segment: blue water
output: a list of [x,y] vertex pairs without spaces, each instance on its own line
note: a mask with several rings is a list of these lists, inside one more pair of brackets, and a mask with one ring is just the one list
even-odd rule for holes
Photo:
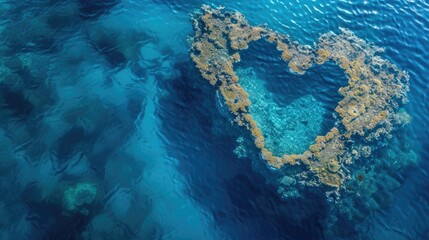
[[[429,86],[427,77],[429,66],[429,4],[425,1],[258,1],[136,0],[0,1],[0,223],[0,239],[396,239],[429,239],[429,125]],[[358,193],[364,195],[370,192],[377,203],[361,201],[364,197],[351,194],[342,196],[342,206],[337,205],[317,190],[299,189],[300,197],[284,198],[285,194],[293,195],[295,191],[280,194],[276,181],[284,176],[267,168],[260,158],[247,130],[231,124],[231,117],[222,105],[216,90],[201,77],[188,55],[188,39],[193,33],[189,14],[198,10],[203,3],[243,12],[252,25],[267,23],[270,28],[290,35],[292,39],[311,45],[321,34],[331,31],[338,32],[339,27],[348,28],[361,38],[385,48],[382,56],[409,73],[411,90],[405,110],[411,115],[413,121],[398,132],[378,158],[388,160],[387,174],[375,174],[364,178],[378,186]],[[248,56],[260,56],[252,67],[267,80],[281,76],[295,81],[271,82],[264,87],[272,92],[272,99],[279,107],[311,94],[327,114],[316,121],[322,133],[333,125],[332,113],[339,96],[335,89],[346,84],[340,70],[328,64],[316,67],[303,76],[292,76],[284,69],[263,65],[266,54],[255,54],[251,48]],[[337,217],[346,215],[357,206],[360,215],[349,220],[333,221]],[[392,173],[396,167],[413,158],[414,164],[400,172]],[[316,78],[306,89],[304,82]],[[245,151],[236,155],[237,146]],[[378,203],[375,209],[366,206]]]

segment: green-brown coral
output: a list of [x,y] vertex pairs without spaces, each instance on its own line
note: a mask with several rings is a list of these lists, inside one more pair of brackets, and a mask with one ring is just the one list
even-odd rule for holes
[[[407,93],[409,89],[407,74],[388,61],[375,55],[383,50],[368,43],[354,35],[351,31],[344,29],[338,35],[332,32],[321,35],[314,47],[303,45],[291,40],[289,36],[277,32],[262,26],[251,26],[240,12],[227,12],[220,8],[216,9],[203,5],[201,14],[196,14],[193,19],[195,34],[191,43],[191,57],[200,71],[201,75],[213,85],[217,85],[228,107],[235,117],[235,121],[241,126],[245,126],[255,138],[255,144],[261,151],[262,156],[272,167],[279,168],[288,164],[304,164],[310,172],[318,176],[320,182],[338,189],[350,173],[343,171],[343,166],[353,164],[354,156],[351,149],[344,144],[353,137],[359,137],[366,141],[370,141],[379,136],[388,134],[393,130],[392,126],[397,118],[397,110],[399,106],[407,101]],[[323,136],[318,136],[314,144],[301,154],[285,154],[281,156],[274,156],[271,150],[265,148],[265,141],[261,130],[253,119],[249,108],[251,104],[248,94],[242,87],[233,67],[234,63],[240,61],[240,50],[247,49],[249,43],[261,39],[265,39],[276,46],[280,52],[279,56],[286,62],[291,72],[302,74],[315,64],[322,64],[328,61],[334,62],[344,70],[348,80],[348,86],[338,89],[343,98],[335,108],[337,123],[330,131]]]

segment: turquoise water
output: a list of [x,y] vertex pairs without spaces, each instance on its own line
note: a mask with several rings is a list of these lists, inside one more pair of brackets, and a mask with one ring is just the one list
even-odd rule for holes
[[266,146],[269,149],[273,149],[273,153],[277,156],[281,156],[286,153],[290,153],[299,154],[307,150],[314,141],[317,135],[322,134],[322,129],[323,117],[326,111],[322,103],[316,101],[312,95],[305,95],[284,106],[279,105],[275,102],[271,93],[265,86],[266,81],[260,78],[251,67],[246,69],[237,69],[236,72],[240,80],[242,87],[249,93],[251,103],[250,110],[253,114],[253,117],[265,134]]
[[[0,161],[0,239],[429,239],[429,228],[426,223],[429,218],[429,163],[428,90],[427,78],[429,66],[429,4],[424,1],[368,1],[357,3],[350,1],[166,1],[156,0],[62,1],[40,0],[36,1],[0,1],[0,103]],[[358,36],[386,49],[382,56],[410,74],[410,102],[403,107],[411,115],[412,121],[395,133],[392,139],[379,142],[380,150],[372,154],[370,160],[359,162],[354,171],[356,175],[365,174],[362,183],[350,181],[350,193],[336,200],[325,196],[325,192],[319,189],[305,189],[288,177],[299,172],[299,166],[277,172],[266,167],[246,130],[231,124],[232,119],[215,89],[202,79],[189,57],[189,37],[193,34],[190,14],[198,10],[203,3],[239,11],[245,15],[251,24],[265,24],[301,42],[310,45],[322,34],[330,31],[339,32],[338,27],[348,28]],[[242,69],[253,69],[264,94],[261,109],[268,105],[278,107],[278,119],[298,113],[298,119],[306,115],[311,102],[315,116],[298,121],[312,128],[298,127],[288,129],[285,122],[279,120],[274,130],[288,131],[282,151],[300,151],[308,146],[315,135],[326,132],[333,124],[332,112],[340,98],[337,89],[347,84],[341,70],[330,64],[315,67],[302,76],[292,75],[271,56],[272,50],[256,44],[243,55]]]

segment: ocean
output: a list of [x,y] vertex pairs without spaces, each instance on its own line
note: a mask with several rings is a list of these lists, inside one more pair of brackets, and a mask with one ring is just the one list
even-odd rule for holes
[[[184,239],[304,239],[392,239],[429,239],[429,79],[429,3],[425,1],[335,1],[319,0],[269,1],[129,0],[60,0],[14,1],[0,0],[0,239],[112,239]],[[203,3],[215,9],[223,5],[223,12],[241,12],[252,26],[266,26],[304,46],[315,47],[320,37],[327,33],[341,34],[342,29],[347,29],[370,46],[382,47],[384,51],[376,54],[409,75],[408,101],[395,108],[397,120],[386,135],[367,141],[357,135],[346,142],[345,149],[359,151],[361,155],[353,157],[353,164],[340,166],[338,171],[345,176],[339,188],[328,186],[317,178],[318,170],[309,171],[305,164],[273,168],[255,144],[255,135],[236,122],[218,85],[212,86],[198,69],[192,56],[196,30],[192,19],[200,19]],[[343,97],[338,90],[349,83],[343,70],[332,61],[309,68],[305,74],[296,74],[284,64],[275,46],[261,40],[249,44],[249,48],[241,52],[241,61],[233,66],[252,104],[249,108],[274,154],[299,154],[312,146],[317,136],[326,134],[334,126],[342,126],[336,113],[337,105]]]

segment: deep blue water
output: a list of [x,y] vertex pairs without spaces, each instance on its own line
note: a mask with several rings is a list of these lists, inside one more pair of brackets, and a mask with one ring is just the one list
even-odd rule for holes
[[[254,1],[140,0],[0,1],[0,239],[392,239],[429,239],[429,86],[427,77],[429,73],[429,3],[425,1]],[[301,189],[300,198],[283,199],[277,191],[276,182],[282,174],[268,169],[253,145],[251,135],[244,129],[231,124],[231,116],[221,103],[216,89],[200,76],[188,54],[188,39],[193,34],[190,14],[199,9],[202,3],[242,12],[252,25],[267,23],[270,28],[290,35],[292,39],[311,45],[322,34],[343,27],[351,30],[359,37],[386,49],[382,56],[410,74],[409,103],[403,107],[412,117],[412,122],[399,130],[383,151],[376,153],[378,158],[401,164],[415,158],[415,164],[398,172],[379,164],[385,173],[368,176],[366,180],[375,182],[377,191],[373,195],[380,207],[369,210],[365,206],[367,198],[351,194],[342,196],[343,203],[356,202],[339,206],[325,197],[322,191]],[[256,44],[243,53],[242,67],[253,67],[256,73],[267,81],[266,86],[279,106],[286,106],[302,96],[311,95],[324,106],[322,133],[333,126],[332,113],[340,97],[336,90],[347,81],[338,67],[328,64],[315,67],[302,76],[291,75],[272,54],[274,50],[262,44]],[[342,218],[355,208],[362,212],[352,219]],[[245,150],[245,156],[236,154],[237,147]]]

